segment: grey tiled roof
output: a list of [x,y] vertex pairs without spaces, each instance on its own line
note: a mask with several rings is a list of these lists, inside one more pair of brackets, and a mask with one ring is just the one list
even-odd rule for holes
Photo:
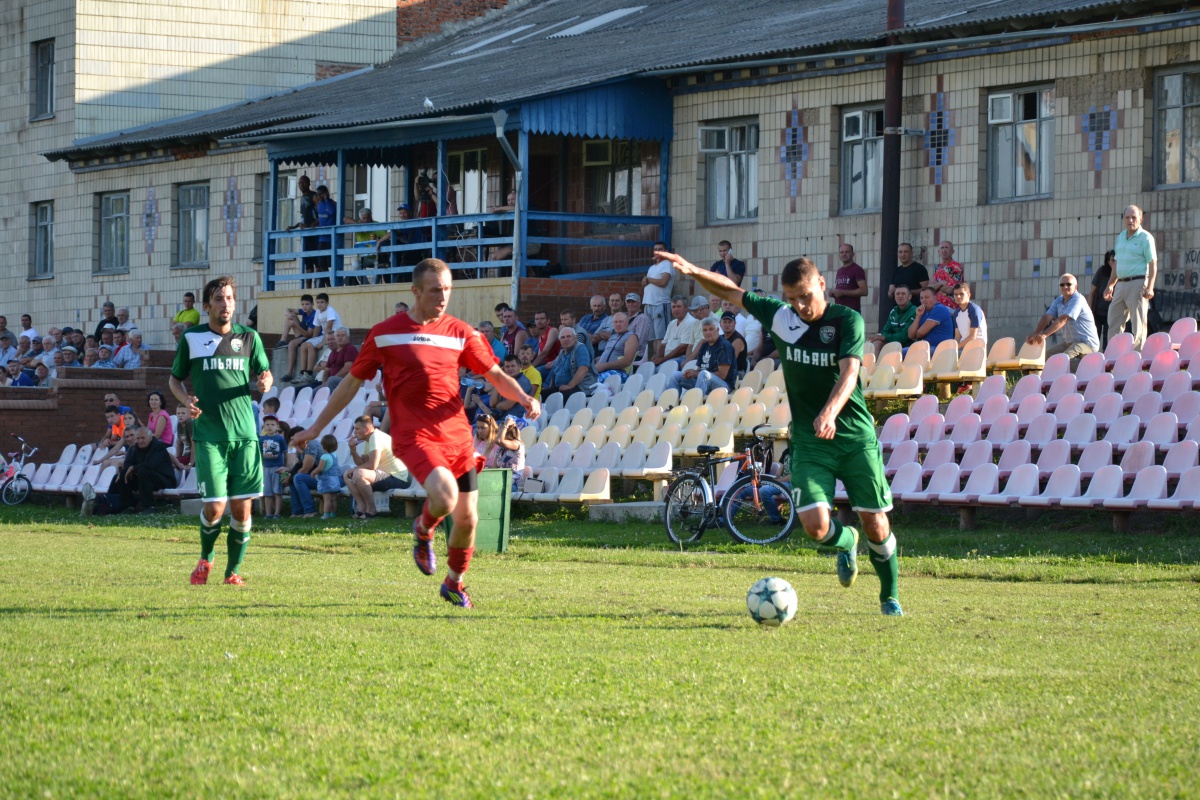
[[[253,101],[76,142],[72,147],[45,154],[52,159],[172,142],[207,139],[256,132],[324,130],[418,118],[492,110],[531,97],[553,94],[654,70],[881,44],[885,39],[885,0],[540,0],[493,13],[451,35],[422,40],[402,49],[388,62],[369,70]],[[942,39],[968,34],[1006,30],[1016,21],[1023,28],[1085,21],[1157,9],[1157,1],[1083,0],[908,0],[904,40]],[[575,29],[608,13],[607,21],[583,33]],[[433,111],[424,106],[426,97],[434,103]]]

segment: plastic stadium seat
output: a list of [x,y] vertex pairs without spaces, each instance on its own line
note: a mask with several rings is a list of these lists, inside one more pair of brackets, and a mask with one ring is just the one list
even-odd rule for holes
[[759,371],[750,371],[741,379],[738,388],[748,388],[755,394],[762,389],[764,382],[764,376]]
[[1163,402],[1169,407],[1174,400],[1185,393],[1192,391],[1192,377],[1189,371],[1178,371],[1164,378],[1160,391],[1163,398]]
[[1100,397],[1091,408],[1091,412],[1096,418],[1098,426],[1106,428],[1124,414],[1124,404],[1121,395],[1113,391]]
[[43,478],[40,467],[31,488],[35,491],[47,491],[48,487],[61,485],[67,474],[73,465],[69,464],[58,464],[56,465],[42,465],[49,468],[45,476]]
[[935,502],[940,494],[958,492],[961,484],[959,466],[954,462],[939,465],[934,472],[927,485],[923,491],[905,493],[902,499],[907,503],[928,503]]
[[938,345],[930,359],[926,373],[926,380],[931,381],[939,380],[940,374],[958,370],[959,361],[957,343],[951,339],[942,342]]
[[1039,473],[1039,479],[1044,480],[1050,477],[1051,473],[1060,466],[1071,463],[1071,447],[1069,443],[1063,440],[1055,440],[1042,448],[1036,463]]
[[1177,480],[1185,471],[1200,464],[1200,444],[1193,440],[1185,440],[1170,446],[1166,453],[1163,465],[1167,471],[1169,480]]
[[[990,348],[986,361],[988,372],[1003,372],[1003,369],[998,369],[996,365],[1000,362],[1009,362],[1016,359],[1016,343],[1014,337],[1004,337],[995,341]],[[1004,377],[998,374],[994,377]]]
[[923,373],[926,370],[929,364],[931,354],[928,342],[924,340],[919,340],[910,345],[904,354],[900,369],[896,372],[900,372],[907,368],[917,366],[921,367]]
[[1009,413],[1001,416],[992,423],[987,432],[985,439],[1001,450],[1010,442],[1017,440],[1019,432],[1018,418],[1015,414]]
[[769,388],[776,388],[781,394],[786,393],[786,385],[782,369],[773,371],[767,378],[764,383],[764,389]]
[[993,506],[1009,506],[1018,502],[1021,498],[1037,494],[1039,488],[1038,471],[1036,465],[1027,463],[1019,466],[1010,474],[1002,490],[998,492],[980,495],[977,500],[980,505]]
[[768,413],[777,405],[781,402],[783,398],[779,390],[774,387],[765,387],[756,394],[756,401],[762,403],[765,407]]
[[727,463],[717,467],[718,472],[717,481],[712,487],[714,498],[718,500],[723,497],[725,493],[737,478],[739,471],[737,464],[733,463]]
[[727,404],[730,395],[729,390],[723,387],[719,387],[710,391],[704,402],[715,410],[722,408]]
[[973,505],[977,503],[980,496],[985,494],[992,495],[999,493],[998,467],[994,464],[986,463],[972,471],[961,491],[943,493],[938,496],[937,500],[940,505]]
[[1142,371],[1141,353],[1134,351],[1120,355],[1112,369],[1112,373],[1116,382],[1118,387],[1123,386],[1125,382]]
[[1077,382],[1075,376],[1071,374],[1065,374],[1058,377],[1051,383],[1043,383],[1043,389],[1048,389],[1046,394],[1047,410],[1052,411],[1056,404],[1067,396],[1077,392]]
[[735,404],[744,412],[754,401],[755,392],[746,387],[736,389],[729,397],[729,404]]
[[[1069,375],[1073,376],[1070,370],[1070,357],[1065,354],[1059,354],[1051,355],[1046,361],[1040,377],[1043,390],[1047,389],[1056,381],[1061,377]],[[1073,384],[1071,391],[1074,391]]]
[[637,367],[634,374],[642,376],[647,379],[652,376],[658,371],[659,367],[654,364],[650,361],[645,361],[640,364]]
[[[910,422],[910,427],[914,430],[921,421],[932,414],[939,413],[940,403],[939,399],[935,395],[929,394],[923,394],[914,401],[909,409],[908,414]],[[949,421],[949,414],[947,414],[947,421]]]
[[1063,441],[1067,442],[1075,453],[1081,453],[1085,447],[1097,440],[1097,421],[1094,415],[1087,413],[1081,413],[1071,418],[1067,424],[1063,437]]
[[1028,372],[1034,371],[1041,372],[1045,364],[1045,342],[1037,345],[1032,345],[1028,343],[1022,343],[1015,357],[1011,360],[997,361],[993,367],[993,371],[1008,370],[1018,370]]
[[597,448],[592,444],[586,442],[574,451],[571,460],[570,467],[580,469],[586,472],[591,469],[595,460]]
[[619,424],[611,429],[608,436],[608,443],[616,444],[618,448],[623,449],[631,444],[632,436],[632,429],[629,425]]
[[905,397],[916,397],[923,393],[923,369],[918,365],[907,366],[895,377],[895,381],[891,388],[875,391],[872,397],[877,400],[884,399],[893,399]]
[[667,380],[666,375],[654,375],[646,380],[645,386],[643,391],[649,391],[656,400],[665,391]]
[[1022,439],[1029,442],[1032,448],[1036,450],[1058,438],[1058,430],[1057,421],[1052,414],[1044,413],[1031,420],[1028,427],[1022,435]]
[[68,444],[61,453],[55,464],[69,464],[74,463],[76,454],[78,449],[75,444]]
[[873,351],[868,347],[864,352],[861,367],[861,369],[868,377],[874,369],[876,364],[876,357]]
[[739,427],[742,416],[739,407],[735,404],[726,404],[720,408],[714,420],[714,425],[727,424],[731,425],[735,429]]
[[971,343],[980,340],[971,340],[959,356],[956,369],[946,371],[938,371],[937,380],[943,383],[972,383],[981,382],[986,379],[985,350],[979,345],[972,347]]
[[[571,426],[578,426],[584,430],[588,429],[593,424],[595,416],[593,411],[585,407],[580,409],[575,412],[571,420]],[[569,400],[578,397],[583,397],[582,393],[570,396]]]
[[1029,443],[1024,441],[1013,441],[1001,449],[1001,454],[998,462],[999,476],[1001,480],[1007,479],[1014,470],[1022,465],[1032,463],[1032,449]]
[[1014,388],[1009,401],[1009,410],[1015,412],[1018,408],[1024,399],[1030,396],[1042,396],[1041,383],[1040,377],[1036,375],[1026,375],[1020,379]]
[[540,443],[528,448],[526,452],[525,466],[530,467],[536,470],[545,466],[548,460],[549,454],[549,449],[546,444]]
[[598,414],[601,410],[607,409],[613,396],[604,392],[597,391],[591,396],[587,400],[585,407],[591,409],[594,414]]
[[535,426],[530,425],[520,430],[520,438],[527,451],[536,444],[538,432]]
[[539,433],[538,439],[538,443],[545,443],[548,447],[552,448],[560,443],[562,432],[557,426],[552,424]]
[[707,444],[708,428],[702,424],[689,426],[684,434],[682,442],[680,446],[680,451],[683,455],[690,456],[695,456],[699,455],[697,449],[699,446]]
[[635,394],[632,406],[643,412],[657,404],[654,393],[649,389],[645,389],[636,395]]
[[1108,465],[1099,468],[1092,477],[1088,484],[1086,491],[1076,497],[1062,498],[1059,503],[1060,507],[1076,509],[1099,508],[1107,498],[1123,496],[1124,492],[1122,472],[1120,466]]
[[1194,333],[1188,335],[1184,340],[1179,349],[1181,369],[1190,369],[1192,363],[1200,353],[1200,333]]
[[779,404],[770,411],[766,420],[767,427],[760,430],[760,435],[770,438],[787,439],[790,433],[791,415],[790,405],[786,404]]
[[977,413],[981,413],[983,407],[992,397],[1003,397],[1007,400],[1007,385],[1005,375],[995,375],[986,378],[977,388],[977,393],[973,400],[973,410]]
[[939,466],[949,463],[956,463],[954,444],[948,440],[943,440],[932,443],[922,462],[922,477],[928,479]]
[[707,444],[721,448],[718,452],[726,454],[735,452],[734,447],[734,429],[732,425],[726,424],[721,425],[716,425],[709,429]]
[[564,404],[564,409],[568,411],[573,416],[586,407],[588,398],[583,393],[576,393],[568,396]]
[[1124,450],[1123,446],[1137,441],[1139,437],[1141,421],[1139,417],[1132,415],[1127,415],[1118,418],[1110,425],[1104,435],[1103,440],[1110,442],[1117,451]]
[[892,480],[890,487],[894,499],[902,501],[906,494],[920,492],[923,485],[921,464],[913,462],[901,466]]
[[1119,358],[1124,355],[1133,351],[1134,340],[1131,333],[1122,332],[1110,337],[1104,352],[1108,369],[1112,370]]
[[[552,468],[538,472],[538,478],[543,484],[543,491],[533,494],[531,499],[536,502],[557,502],[559,487],[563,484],[564,473],[557,469]],[[582,471],[576,471],[572,477],[572,482],[568,485],[568,489],[581,490],[583,485],[583,476]]]
[[570,425],[573,412],[569,411],[564,408],[551,415],[548,422],[548,426],[556,427],[561,431]]
[[1159,354],[1169,351],[1173,352],[1171,335],[1166,332],[1157,332],[1151,334],[1146,338],[1141,351],[1142,365],[1143,369],[1147,369]]
[[592,426],[600,425],[607,429],[611,429],[616,424],[617,414],[616,410],[610,407],[606,407],[597,412],[592,421]]
[[751,434],[754,427],[765,422],[767,418],[767,411],[764,405],[756,402],[751,405],[743,412],[740,424],[737,430],[739,434],[747,436]]
[[935,442],[945,438],[944,419],[941,414],[934,414],[921,421],[913,438],[922,450],[927,450]]
[[1070,421],[1084,413],[1085,404],[1083,395],[1078,393],[1073,393],[1063,398],[1054,408],[1053,413],[1060,428],[1065,428]]
[[610,471],[614,476],[627,477],[634,477],[629,473],[639,471],[645,464],[647,449],[645,444],[641,442],[634,442],[622,449],[618,469]]
[[1148,420],[1154,416],[1162,412],[1162,401],[1160,393],[1155,391],[1151,391],[1139,397],[1133,404],[1130,413],[1137,416],[1143,420]]
[[898,342],[888,342],[882,347],[879,355],[880,359],[891,354],[897,354],[902,355],[902,345]]
[[679,401],[679,405],[685,407],[690,411],[693,411],[704,403],[704,394],[697,388],[693,388],[684,392]]
[[[92,484],[97,493],[110,491],[112,482],[116,478],[117,472],[117,468],[113,466],[108,466],[103,468],[96,480]],[[198,496],[195,471],[189,469],[186,473],[192,477],[191,489],[189,491],[185,485],[183,490],[186,490],[186,496],[193,495]],[[185,475],[185,484],[187,475]]]
[[1091,410],[1098,399],[1103,395],[1114,392],[1115,380],[1113,376],[1109,373],[1104,373],[1091,379],[1087,384],[1083,394],[1084,400],[1084,405],[1086,410]]
[[1175,321],[1168,332],[1174,349],[1178,350],[1187,337],[1197,332],[1198,324],[1195,317],[1184,317]]
[[1190,391],[1179,395],[1170,405],[1169,410],[1177,416],[1181,426],[1187,426],[1200,416],[1200,392]]
[[601,425],[593,425],[586,433],[583,440],[585,444],[590,444],[597,449],[604,447],[607,443],[609,429]]
[[641,415],[640,425],[648,425],[655,429],[659,429],[663,427],[665,418],[665,412],[662,406],[653,406]]
[[1079,386],[1086,387],[1096,377],[1107,374],[1104,353],[1088,353],[1081,358],[1075,373]]
[[291,404],[296,396],[297,392],[296,388],[293,386],[288,386],[283,388],[277,396],[279,398],[281,406],[285,403]]
[[626,380],[621,390],[628,392],[631,397],[636,397],[639,393],[645,389],[649,377],[639,374],[634,374]]
[[885,476],[889,481],[894,477],[901,466],[908,463],[918,463],[918,447],[916,441],[907,440],[898,443],[893,447],[885,465]]
[[613,395],[622,389],[623,383],[621,376],[617,375],[613,375],[605,379],[602,384],[607,390],[609,395]]
[[570,463],[573,455],[574,447],[564,442],[552,448],[547,463],[549,467],[560,470],[565,469]]
[[1146,425],[1146,429],[1140,441],[1151,443],[1160,453],[1166,453],[1178,440],[1179,427],[1176,415],[1170,412],[1163,412],[1150,418]]
[[665,389],[658,397],[657,404],[666,410],[669,410],[680,405],[679,391],[675,389]]
[[76,453],[75,458],[73,463],[85,465],[96,462],[103,459],[106,451],[102,448],[97,448],[93,445],[87,444],[80,447]]
[[666,413],[663,424],[664,426],[673,424],[682,427],[686,427],[690,418],[690,413],[688,408],[683,405],[677,405]]
[[[964,416],[974,413],[973,400],[970,395],[964,394],[953,398],[948,405],[945,415],[945,421],[948,425],[956,422]],[[910,411],[910,415],[915,416],[916,403]]]
[[1066,464],[1056,468],[1050,476],[1045,489],[1039,495],[1023,497],[1018,500],[1018,504],[1023,507],[1040,508],[1052,508],[1060,505],[1063,499],[1077,497],[1081,494],[1080,472],[1078,466],[1071,464]]
[[606,502],[610,500],[610,477],[608,469],[600,468],[592,471],[587,477],[578,492],[564,489],[560,481],[559,489],[558,502],[569,503],[583,503]]
[[1008,413],[1008,400],[1006,396],[1002,395],[998,395],[989,398],[978,412],[980,414],[982,429],[985,433],[998,418]]
[[875,398],[876,394],[882,391],[891,389],[895,383],[896,374],[894,369],[889,365],[880,365],[873,373],[869,382],[863,390],[864,399],[870,400]]
[[607,444],[597,452],[591,468],[596,469],[603,468],[609,470],[610,477],[619,466],[621,455],[621,448],[614,443]]
[[658,432],[658,443],[666,442],[670,444],[673,454],[677,452],[681,446],[683,434],[683,430],[679,425],[673,424],[668,424]]
[[966,447],[980,439],[981,420],[978,415],[972,413],[964,415],[950,427],[949,440],[954,443],[956,450],[960,453],[965,452]]
[[716,414],[713,407],[705,403],[693,410],[689,422],[690,425],[694,425],[699,424],[707,426],[713,426]]
[[1034,394],[1024,398],[1016,410],[1019,426],[1024,429],[1037,417],[1047,413],[1045,409],[1046,403],[1045,397],[1040,394]]
[[632,441],[633,444],[640,443],[646,448],[650,448],[654,446],[657,440],[658,429],[652,425],[643,424],[633,432]]
[[1178,353],[1172,350],[1168,350],[1157,355],[1149,364],[1148,371],[1157,386],[1161,386],[1167,378],[1180,372]]
[[672,462],[672,448],[668,442],[660,442],[647,451],[644,462],[640,468],[632,470],[625,470],[625,477],[662,479],[670,474]]
[[1132,487],[1128,495],[1111,497],[1105,500],[1102,504],[1106,510],[1117,510],[1126,511],[1145,507],[1150,500],[1160,500],[1167,497],[1167,479],[1166,470],[1160,465],[1151,465],[1143,468],[1137,473]]
[[1146,507],[1152,510],[1193,510],[1197,508],[1197,503],[1200,499],[1200,467],[1194,466],[1183,472],[1179,479],[1174,493],[1167,498],[1156,498],[1147,500]]
[[636,429],[641,423],[641,419],[642,413],[637,406],[630,406],[619,413],[615,422],[617,426],[623,425],[627,426],[631,429]]
[[43,491],[57,493],[71,493],[74,488],[79,486],[83,474],[87,467],[86,465],[75,464],[70,467],[60,481],[56,481],[52,480],[45,486]]
[[[181,498],[188,497],[195,497],[199,495],[198,484],[198,474],[196,470],[192,469],[187,471],[183,479],[176,488],[163,490],[164,496]],[[103,490],[101,488],[104,480],[104,472],[98,482],[94,487],[98,493]],[[110,467],[113,471],[111,478],[116,474],[115,468]]]
[[878,437],[879,442],[885,447],[910,439],[910,419],[908,415],[903,413],[896,413],[885,420]]
[[1102,467],[1112,465],[1113,449],[1111,443],[1103,441],[1097,441],[1085,447],[1078,460],[1082,476],[1085,480],[1089,479]]

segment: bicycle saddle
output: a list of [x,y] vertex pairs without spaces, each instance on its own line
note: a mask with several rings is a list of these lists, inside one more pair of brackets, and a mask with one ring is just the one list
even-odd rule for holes
[[714,454],[720,451],[719,446],[707,445],[701,445],[696,448],[697,452],[702,455],[707,455]]

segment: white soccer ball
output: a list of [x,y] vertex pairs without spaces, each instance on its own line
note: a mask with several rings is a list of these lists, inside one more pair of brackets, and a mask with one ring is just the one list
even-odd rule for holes
[[798,598],[792,586],[784,579],[773,577],[766,577],[756,582],[748,591],[746,601],[748,610],[753,619],[761,625],[775,627],[787,622],[794,617],[798,606]]

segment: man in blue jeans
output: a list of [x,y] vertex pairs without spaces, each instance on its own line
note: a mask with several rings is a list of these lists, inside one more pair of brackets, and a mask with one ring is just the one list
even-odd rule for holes
[[295,471],[292,475],[289,489],[292,518],[311,518],[316,516],[316,506],[313,493],[316,489],[316,479],[310,474],[318,463],[323,452],[317,440],[311,440],[303,450],[296,453],[297,461]]
[[699,388],[706,398],[712,389],[721,388],[732,390],[733,378],[736,374],[734,366],[735,356],[731,344],[721,334],[717,323],[710,317],[702,322],[702,341],[695,357],[697,368],[674,373],[666,386],[681,392],[693,388]]

